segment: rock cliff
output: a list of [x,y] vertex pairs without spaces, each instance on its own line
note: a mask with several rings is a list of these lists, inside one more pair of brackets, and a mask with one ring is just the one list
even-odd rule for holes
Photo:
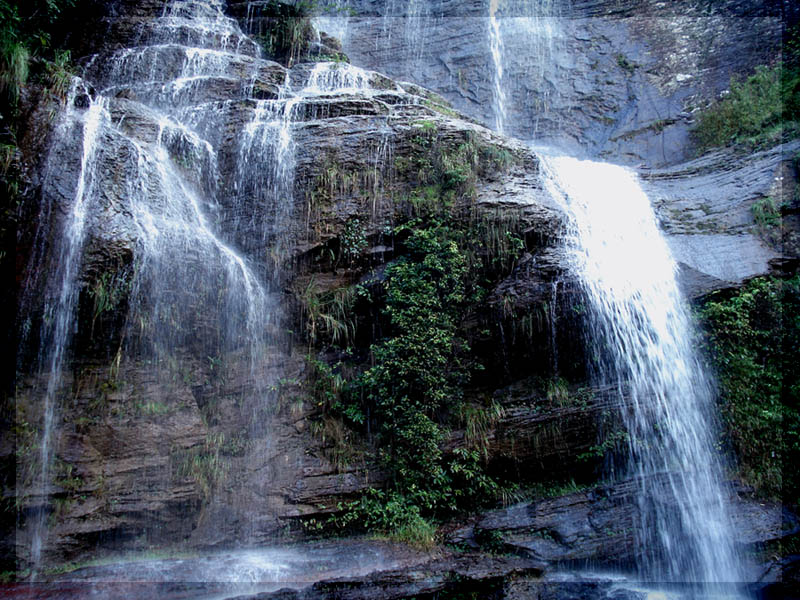
[[[242,2],[192,3],[186,14],[166,15],[164,1],[115,0],[87,4],[87,35],[70,39],[81,74],[67,105],[31,94],[22,152],[29,184],[24,209],[32,221],[19,232],[17,284],[22,302],[14,448],[3,446],[4,459],[17,462],[16,481],[4,485],[4,497],[19,502],[15,549],[20,569],[29,565],[33,523],[44,513],[48,524],[47,563],[87,559],[100,547],[110,552],[168,547],[206,549],[305,539],[309,522],[323,519],[388,477],[369,444],[324,415],[315,392],[315,363],[341,364],[345,352],[330,345],[331,299],[356,287],[379,295],[387,267],[407,250],[394,226],[426,215],[424,191],[450,172],[454,227],[481,237],[478,259],[495,264],[461,325],[483,371],[464,390],[466,401],[500,407],[479,441],[488,469],[534,490],[571,493],[524,503],[452,524],[448,542],[482,552],[515,553],[518,558],[461,555],[352,581],[323,582],[306,592],[277,592],[273,597],[382,597],[464,591],[466,580],[499,597],[560,597],[539,578],[548,567],[591,560],[618,567],[630,564],[631,483],[597,486],[596,473],[613,448],[598,442],[621,427],[609,390],[589,387],[582,341],[582,299],[567,272],[559,240],[566,218],[542,187],[534,142],[638,167],[693,297],[736,285],[759,274],[791,272],[798,258],[795,142],[745,155],[726,151],[695,157],[689,134],[694,111],[719,95],[734,75],[771,60],[781,45],[781,3],[693,3],[680,13],[660,2],[573,2],[568,12],[543,1],[546,11],[531,22],[527,6],[505,6],[504,81],[508,86],[508,138],[491,131],[495,71],[487,47],[488,3],[443,1],[424,6],[409,24],[403,3],[351,0],[351,16],[318,18],[317,26],[343,42],[302,29],[308,45],[266,58],[262,25]],[[60,410],[51,481],[42,489],[36,485],[38,434],[45,420],[42,397],[49,375],[36,368],[48,309],[48,287],[62,257],[55,250],[86,172],[87,116],[101,102],[103,112],[91,160],[93,197],[77,272],[72,351],[56,391]],[[775,504],[760,504],[741,489],[734,508],[749,551],[796,533],[796,520]],[[225,296],[250,275],[265,281],[263,302],[271,312],[254,352],[245,340],[249,324],[227,322]],[[370,363],[369,344],[381,336],[381,316],[354,301],[352,351],[359,368]],[[153,235],[168,214],[180,238],[194,222],[171,203],[176,187],[204,216],[202,234],[173,247]],[[782,239],[755,223],[751,206],[769,195],[788,200]],[[465,423],[447,432],[443,451],[475,446],[474,434]],[[167,299],[154,308],[142,300],[154,288]],[[212,12],[212,29],[191,21]]]

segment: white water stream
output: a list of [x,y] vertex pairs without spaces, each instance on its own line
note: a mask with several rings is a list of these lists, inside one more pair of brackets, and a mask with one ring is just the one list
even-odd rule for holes
[[694,349],[695,336],[687,309],[676,280],[677,266],[659,229],[650,202],[632,171],[615,165],[566,157],[541,155],[542,181],[553,197],[560,201],[572,219],[565,239],[571,270],[579,279],[588,303],[587,354],[597,383],[615,385],[627,433],[627,463],[616,476],[633,477],[639,486],[636,544],[641,579],[652,581],[697,582],[714,584],[742,581],[727,509],[729,493],[714,443],[713,387]]
[[[100,128],[108,118],[105,102],[101,99],[91,103],[87,111],[77,111],[71,102],[59,125],[59,135],[80,135],[82,152],[74,197],[61,234],[58,238],[58,257],[56,271],[49,284],[44,308],[45,312],[39,361],[47,375],[45,388],[42,392],[43,398],[43,421],[38,460],[40,468],[36,483],[37,491],[42,499],[46,497],[50,485],[54,453],[53,434],[59,414],[58,395],[75,317],[75,310],[79,289],[76,282],[86,237],[86,222],[94,196],[95,177],[92,167],[98,144]],[[36,514],[33,526],[33,541],[31,553],[34,565],[38,565],[41,559],[43,542],[46,536],[46,513],[42,511]],[[77,79],[72,82],[68,98],[74,100],[80,85]]]
[[[351,66],[318,65],[297,92],[287,81],[278,100],[252,100],[254,109],[236,148],[235,197],[251,199],[270,220],[267,227],[243,206],[240,218],[226,229],[215,221],[221,202],[230,201],[216,177],[224,144],[217,131],[232,103],[205,98],[208,83],[229,79],[231,71],[258,75],[257,48],[223,12],[220,0],[170,2],[141,47],[121,50],[108,59],[107,86],[82,114],[69,105],[66,128],[80,130],[82,137],[80,174],[63,229],[55,291],[48,297],[41,365],[47,381],[41,444],[40,494],[44,496],[50,483],[50,463],[58,438],[57,393],[61,387],[78,295],[81,258],[93,209],[89,202],[103,157],[97,142],[103,135],[125,138],[137,165],[137,178],[126,182],[128,207],[137,228],[137,274],[132,286],[132,318],[150,336],[155,356],[167,358],[194,333],[199,298],[204,298],[224,347],[245,349],[254,379],[276,303],[269,263],[253,261],[242,249],[253,230],[261,232],[260,244],[280,249],[280,234],[292,211],[293,125],[301,100],[335,90],[362,90],[369,85],[365,73]],[[692,347],[692,327],[675,280],[675,264],[657,227],[649,202],[631,172],[609,164],[542,156],[543,182],[573,217],[566,241],[575,273],[580,276],[591,310],[591,345],[597,379],[617,385],[629,436],[627,474],[640,482],[638,540],[641,576],[652,581],[732,582],[741,578],[727,515],[726,490],[713,442],[712,387]],[[123,122],[110,120],[107,105],[111,97],[130,89],[153,116],[158,128],[153,139],[128,138]],[[495,124],[501,133],[507,126],[509,100],[503,75],[503,27],[493,0],[489,23],[489,48],[495,65]],[[35,528],[31,555],[38,564],[47,535],[44,519]],[[266,389],[267,382],[257,382],[256,389]]]

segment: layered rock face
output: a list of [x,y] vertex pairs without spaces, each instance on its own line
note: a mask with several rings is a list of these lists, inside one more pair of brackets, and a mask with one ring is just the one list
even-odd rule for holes
[[[796,10],[777,2],[683,2],[679,7],[657,2],[620,3],[616,2],[435,2],[413,7],[400,3],[350,0],[340,5],[353,14],[335,12],[320,20],[319,27],[342,38],[344,50],[355,63],[435,89],[459,109],[490,126],[495,125],[500,86],[507,133],[551,151],[598,158],[639,168],[651,184],[648,190],[663,219],[672,249],[682,266],[686,290],[692,297],[766,273],[781,273],[787,258],[796,262],[797,251],[760,236],[749,212],[752,204],[766,197],[792,196],[797,180],[791,157],[797,152],[792,146],[749,157],[725,154],[696,161],[690,133],[696,114],[727,89],[732,76],[744,77],[758,64],[770,64],[780,57],[783,30],[797,19]],[[496,19],[499,44],[492,41],[492,15]],[[788,237],[796,237],[792,216],[788,216]]]

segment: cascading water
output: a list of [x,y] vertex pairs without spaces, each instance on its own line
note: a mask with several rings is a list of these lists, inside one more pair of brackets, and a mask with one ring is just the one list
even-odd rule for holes
[[[262,394],[268,384],[257,376],[267,326],[276,309],[257,266],[235,249],[212,224],[219,188],[217,177],[217,153],[213,145],[183,123],[201,114],[208,119],[216,107],[196,101],[202,93],[202,82],[225,76],[233,62],[245,60],[225,49],[256,51],[256,46],[239,32],[233,21],[222,16],[219,3],[174,2],[152,23],[150,33],[142,38],[151,44],[92,59],[86,70],[99,90],[87,109],[81,109],[77,91],[89,99],[79,80],[68,98],[63,128],[51,150],[47,171],[55,181],[61,181],[72,166],[62,162],[74,143],[74,130],[82,129],[82,154],[74,197],[59,207],[68,214],[57,237],[60,247],[55,277],[48,278],[57,289],[45,299],[39,362],[45,382],[40,435],[39,484],[42,501],[47,501],[60,434],[58,400],[66,394],[65,375],[70,367],[68,354],[77,318],[77,302],[85,283],[85,247],[103,231],[108,214],[126,214],[135,258],[123,284],[130,292],[126,331],[114,366],[150,356],[158,379],[172,378],[176,357],[194,345],[193,353],[243,352],[249,364],[254,396]],[[40,510],[31,528],[31,559],[36,568],[41,563],[47,537],[47,510]],[[113,98],[123,89],[142,105],[134,111],[148,126],[140,128],[126,120],[125,107]],[[43,206],[60,205],[59,187],[43,183]],[[110,278],[100,278],[91,294],[110,294]],[[176,36],[201,48],[161,43]],[[215,332],[198,344],[195,339],[198,331]],[[142,476],[152,480],[152,465],[142,465]],[[109,164],[119,173],[114,184],[109,182]],[[125,206],[109,204],[109,195],[119,188],[115,198]],[[164,464],[162,477],[170,478],[169,461]]]
[[[628,438],[627,462],[615,476],[634,477],[639,488],[636,539],[639,575],[643,580],[722,584],[742,581],[742,572],[734,547],[727,507],[729,495],[714,445],[713,386],[692,347],[693,334],[690,319],[676,280],[676,265],[658,228],[650,202],[632,172],[611,164],[540,154],[543,187],[564,207],[571,220],[565,241],[572,271],[580,281],[589,305],[587,354],[592,360],[590,367],[598,385],[616,385]],[[494,101],[496,129],[502,133],[507,126],[508,113],[507,84],[503,76],[504,30],[497,16],[498,0],[491,1],[489,11],[491,56],[495,66]],[[543,85],[553,41],[552,3],[542,2],[520,21],[539,43],[530,48],[538,58]]]
[[[43,184],[42,210],[67,215],[57,235],[59,258],[45,302],[40,355],[43,407],[37,485],[42,507],[30,529],[31,558],[36,566],[45,560],[48,523],[47,499],[54,488],[51,464],[57,455],[61,429],[57,405],[68,397],[69,349],[75,332],[80,294],[125,295],[123,327],[108,378],[140,368],[147,371],[148,385],[161,385],[168,395],[177,377],[197,388],[208,385],[208,376],[239,381],[235,406],[248,440],[248,458],[263,458],[271,445],[266,424],[287,337],[280,325],[280,265],[286,252],[294,208],[295,124],[325,110],[326,93],[368,93],[370,74],[348,64],[324,63],[290,72],[277,64],[259,58],[260,49],[224,12],[221,0],[176,0],[166,3],[163,14],[140,25],[136,47],[112,50],[90,58],[83,75],[92,85],[77,79],[46,167],[55,184]],[[128,466],[148,489],[170,489],[177,471],[171,455],[182,450],[167,447],[155,462],[131,456]],[[81,149],[80,175],[68,199],[61,192],[75,167],[64,159],[79,144]],[[254,524],[240,524],[242,545],[265,539]],[[43,270],[53,260],[43,251],[31,271]],[[218,440],[232,432],[209,426],[210,440]],[[148,509],[154,521],[168,523],[169,513],[160,518],[157,506]],[[112,256],[97,265],[97,244]],[[206,373],[199,382],[193,372]],[[113,244],[103,240],[111,232]]]
[[589,305],[587,356],[594,357],[592,367],[598,383],[616,385],[628,438],[627,475],[634,477],[638,486],[638,515],[636,538],[640,575],[645,580],[723,584],[742,580],[727,510],[729,491],[722,481],[722,469],[714,446],[713,387],[691,345],[694,338],[690,319],[676,280],[677,267],[660,232],[653,211],[633,172],[618,166],[566,157],[541,156],[542,181],[554,198],[559,199],[572,219],[565,239],[571,267],[581,283]]

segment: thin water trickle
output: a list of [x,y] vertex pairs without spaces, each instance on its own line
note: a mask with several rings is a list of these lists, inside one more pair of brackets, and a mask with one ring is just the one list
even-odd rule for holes
[[577,275],[590,306],[586,342],[596,383],[616,386],[627,433],[627,475],[638,481],[638,521],[635,533],[640,575],[644,580],[721,584],[742,581],[741,567],[734,546],[728,510],[729,491],[723,481],[723,470],[714,445],[713,386],[693,347],[694,331],[676,279],[677,266],[659,229],[650,202],[632,171],[614,165],[566,157],[541,155],[542,181],[552,196],[562,204],[571,219],[565,241],[571,270]]
[[[559,89],[553,89],[556,78],[556,55],[560,48],[561,33],[559,25],[560,10],[552,0],[490,0],[488,17],[488,49],[493,68],[493,83],[492,94],[494,121],[494,129],[501,133],[509,133],[529,139],[534,139],[538,136],[540,118],[548,113],[551,95]],[[514,62],[522,60],[525,64],[524,85],[519,80],[519,75],[509,78],[507,66],[514,72]],[[534,122],[522,122],[514,115],[529,112],[533,103]],[[535,97],[521,96],[521,89],[527,86],[535,90]]]
[[503,39],[500,30],[500,24],[497,15],[499,0],[491,0],[489,11],[489,46],[494,66],[494,102],[495,130],[501,134],[505,133],[505,129],[507,116],[505,87],[503,79]]
[[[43,341],[39,354],[39,362],[46,374],[46,386],[43,392],[43,420],[39,451],[38,493],[42,499],[46,497],[50,483],[54,450],[58,437],[55,432],[59,413],[58,397],[63,381],[63,373],[73,326],[79,290],[78,278],[81,262],[81,253],[85,244],[87,215],[93,199],[95,178],[91,167],[97,149],[101,126],[108,117],[104,100],[91,101],[88,110],[80,111],[74,107],[76,95],[83,92],[79,81],[74,79],[67,100],[67,109],[63,117],[62,131],[65,137],[59,137],[60,142],[68,144],[73,132],[82,130],[82,151],[74,197],[62,231],[58,238],[58,257],[55,276],[50,280],[49,292],[45,300],[45,314],[41,336]],[[46,535],[46,512],[41,510],[34,519],[31,555],[35,572],[39,567]],[[53,156],[59,155],[59,146],[51,150]]]

